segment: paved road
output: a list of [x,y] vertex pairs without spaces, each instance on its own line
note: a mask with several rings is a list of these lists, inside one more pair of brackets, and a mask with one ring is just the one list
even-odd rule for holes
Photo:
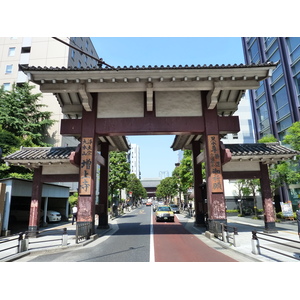
[[31,254],[18,260],[19,261],[44,262],[150,262],[228,262],[239,261],[236,259],[232,258],[222,251],[218,251],[187,230],[185,224],[182,220],[182,215],[175,219],[175,223],[163,222],[156,223],[153,215],[152,208],[144,206],[121,217],[117,218],[112,226],[113,230],[106,235],[97,239],[92,243],[83,247],[71,249],[53,253]]
[[185,228],[176,217],[174,223],[162,222],[164,223],[156,223],[153,217],[154,227],[154,243],[155,261],[158,262],[234,262],[237,261],[224,254],[212,248],[185,229]]

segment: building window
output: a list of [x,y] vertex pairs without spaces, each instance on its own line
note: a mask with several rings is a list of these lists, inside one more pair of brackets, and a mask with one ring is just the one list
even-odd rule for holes
[[297,48],[299,47],[300,43],[300,37],[289,37],[285,40],[287,40],[287,44],[290,52],[291,53]]
[[274,42],[275,38],[273,37],[265,37],[264,39],[266,49],[267,48]]
[[259,108],[257,110],[258,115],[260,119],[260,127],[262,131],[270,126],[269,120],[269,116],[266,103]]
[[[295,78],[295,83],[296,89],[297,91],[298,99],[300,99],[300,72]],[[300,100],[299,103],[300,105]]]
[[263,80],[260,84],[260,87],[256,90],[255,91],[255,96],[258,97],[260,96],[265,92]]
[[265,103],[266,101],[266,97],[264,93],[261,97],[256,99],[256,106],[258,107]]
[[11,74],[12,72],[13,65],[7,65],[6,68],[5,74]]
[[74,59],[75,55],[75,51],[76,50],[72,49],[71,54],[71,58]]
[[277,41],[275,42],[274,42],[266,52],[266,56],[267,60],[273,61],[275,60],[270,59],[274,54],[274,53],[278,52],[278,45]]
[[275,70],[274,69],[271,79],[272,77],[272,82],[276,81],[283,73],[282,65],[280,63]]
[[[286,87],[281,88],[276,94],[273,95],[273,99],[275,106],[275,107],[277,114],[277,118],[279,119],[286,115],[290,111],[287,111],[288,99],[287,90],[286,92]],[[280,111],[282,112],[279,112]]]
[[5,83],[3,84],[4,90],[5,91],[9,91],[10,89],[10,83]]
[[81,66],[81,61],[78,61],[77,67],[80,68],[81,68],[82,64]]
[[258,63],[260,60],[258,48],[257,39],[251,46],[249,49],[251,59],[251,63]]
[[293,75],[295,75],[299,73],[300,73],[300,60],[292,66]]
[[15,56],[15,49],[17,48],[13,47],[10,47],[8,52],[8,56],[11,57]]
[[21,53],[30,53],[31,49],[31,47],[22,47],[21,49]]

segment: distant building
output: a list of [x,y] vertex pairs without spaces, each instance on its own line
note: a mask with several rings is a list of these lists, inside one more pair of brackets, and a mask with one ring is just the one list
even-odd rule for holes
[[135,144],[131,144],[131,148],[129,152],[130,171],[130,173],[131,173],[135,174],[138,179],[141,179],[140,162],[140,149],[139,145]]
[[[44,67],[92,67],[97,66],[97,61],[85,55],[81,54],[77,51],[50,37],[0,37],[0,86],[4,86],[4,90],[10,90],[13,83],[20,85],[28,81],[27,76],[18,68],[19,64]],[[51,93],[44,93],[41,99],[41,103],[47,105],[44,109],[52,112],[51,118],[58,121],[50,129],[48,133],[50,138],[46,142],[55,146],[72,146],[78,143],[73,137],[62,137],[60,134],[60,120],[69,117],[62,113],[56,97]],[[98,57],[97,53],[90,38],[88,37],[62,37],[61,40],[79,48],[93,56]],[[40,91],[38,85],[32,92],[39,93]]]
[[141,181],[143,187],[146,189],[147,193],[147,197],[150,198],[155,198],[156,196],[156,190],[158,185],[160,184],[161,180],[160,178],[143,178]]

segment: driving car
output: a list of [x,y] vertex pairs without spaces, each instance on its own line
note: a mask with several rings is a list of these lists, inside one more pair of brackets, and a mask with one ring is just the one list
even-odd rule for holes
[[178,213],[179,214],[180,213],[179,206],[175,204],[171,204],[168,206],[170,206],[172,210],[175,214]]
[[161,221],[170,221],[174,222],[174,214],[170,206],[168,205],[159,205],[156,210],[155,214],[156,220],[156,222]]

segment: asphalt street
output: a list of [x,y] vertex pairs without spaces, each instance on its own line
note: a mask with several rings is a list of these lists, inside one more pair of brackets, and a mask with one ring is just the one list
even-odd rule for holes
[[238,254],[234,253],[219,246],[202,235],[196,235],[186,229],[188,223],[183,215],[176,215],[175,222],[161,222],[157,223],[153,215],[152,207],[143,206],[114,220],[111,225],[112,229],[105,235],[100,237],[91,243],[83,247],[73,248],[68,248],[64,250],[52,252],[44,252],[32,253],[17,260],[19,262],[23,262],[27,261],[34,262],[206,262],[210,261],[215,262],[223,262],[246,261],[243,257],[238,257]]

